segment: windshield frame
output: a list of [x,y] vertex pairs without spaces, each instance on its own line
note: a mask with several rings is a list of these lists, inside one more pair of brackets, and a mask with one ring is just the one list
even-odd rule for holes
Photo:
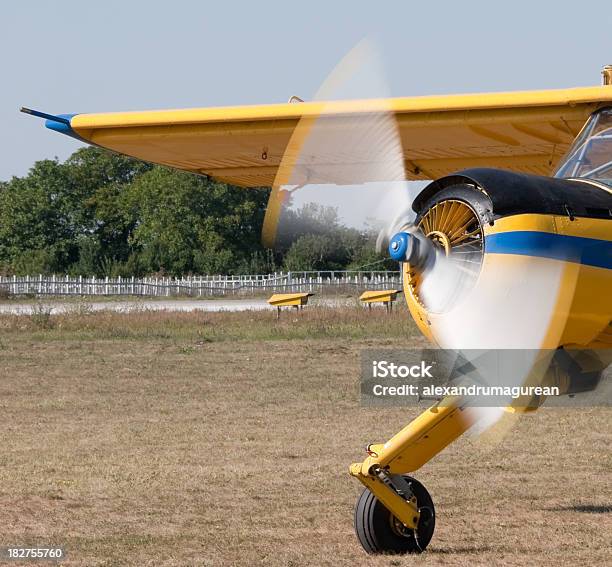
[[[593,112],[563,158],[561,159],[553,177],[560,178],[590,180],[612,186],[612,107],[606,106]],[[585,166],[589,165],[589,156],[595,154],[594,142],[600,143],[605,142],[604,151],[606,162],[593,165],[590,169],[581,171]],[[609,177],[595,177],[603,172],[609,172]],[[608,156],[608,145],[610,150]]]

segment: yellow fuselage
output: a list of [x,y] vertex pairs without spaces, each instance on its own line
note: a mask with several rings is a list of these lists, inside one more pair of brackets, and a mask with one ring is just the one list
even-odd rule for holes
[[[612,338],[608,330],[612,316],[612,272],[609,266],[612,235],[612,224],[611,220],[536,214],[520,214],[497,219],[492,226],[484,227],[485,243],[481,272],[472,292],[484,317],[490,318],[496,309],[502,309],[507,298],[516,294],[517,288],[523,292],[524,302],[528,302],[530,294],[530,279],[540,272],[552,273],[556,287],[550,289],[556,303],[547,322],[547,331],[543,333],[540,348],[552,348],[575,345],[585,348],[610,347]],[[445,319],[453,317],[452,313],[429,313],[415,295],[409,281],[409,265],[403,264],[405,296],[411,313],[420,330],[436,344],[441,342],[437,329],[444,326]],[[526,330],[534,322],[524,319]],[[509,348],[513,345],[492,345]],[[452,311],[462,309],[459,304]]]

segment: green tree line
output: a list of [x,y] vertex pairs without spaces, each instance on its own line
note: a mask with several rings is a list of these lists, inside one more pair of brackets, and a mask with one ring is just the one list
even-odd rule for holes
[[218,182],[208,178],[149,164],[93,147],[78,149],[64,164],[56,160],[37,161],[26,176],[0,183],[0,271],[5,274],[63,273],[90,276],[139,276],[156,273],[175,275],[225,273],[266,273],[280,269],[297,270],[349,269],[378,260],[368,237],[354,231],[344,231],[333,236],[327,229],[335,223],[333,212],[309,210],[304,213],[311,218],[323,215],[326,230],[314,230],[301,236],[282,252],[264,249],[260,243],[262,225],[269,193],[269,188],[245,189]]

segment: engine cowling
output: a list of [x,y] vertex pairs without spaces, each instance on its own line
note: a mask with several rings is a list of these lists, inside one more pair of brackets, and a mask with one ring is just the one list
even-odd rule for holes
[[612,317],[610,257],[612,234],[610,215],[612,196],[602,188],[580,181],[555,179],[496,170],[476,169],[462,172],[433,182],[420,193],[412,206],[417,214],[415,224],[432,243],[438,254],[446,258],[445,265],[459,268],[443,270],[426,278],[424,269],[407,261],[402,264],[405,294],[411,313],[422,332],[438,345],[463,348],[556,348],[562,345],[589,345],[606,329]]

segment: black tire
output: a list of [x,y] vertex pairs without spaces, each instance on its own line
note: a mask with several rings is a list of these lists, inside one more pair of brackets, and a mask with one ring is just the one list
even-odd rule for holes
[[367,489],[362,492],[356,504],[354,522],[357,538],[366,552],[372,554],[384,553],[395,554],[422,553],[432,538],[435,526],[435,511],[432,499],[423,485],[412,477],[406,476],[417,499],[417,505],[421,513],[418,525],[416,530],[409,530],[403,527],[403,534],[393,525],[399,523],[392,516],[388,509]]

